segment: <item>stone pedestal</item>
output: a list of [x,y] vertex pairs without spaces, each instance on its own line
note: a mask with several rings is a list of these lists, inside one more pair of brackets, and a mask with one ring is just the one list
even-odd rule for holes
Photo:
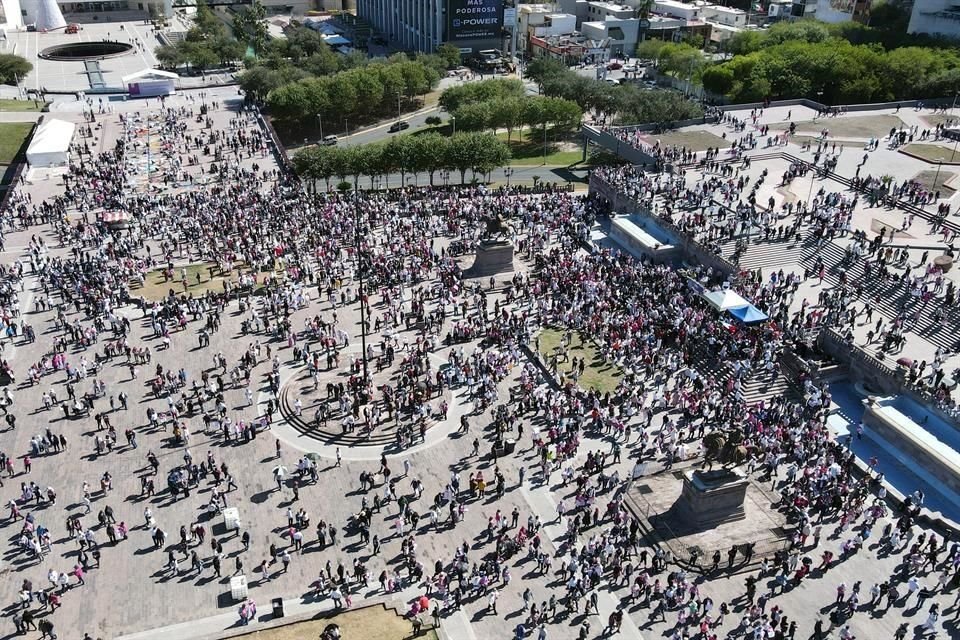
[[745,518],[744,502],[749,482],[743,475],[735,470],[722,469],[713,471],[688,471],[684,473],[682,492],[675,506],[677,514],[684,522],[698,529],[705,529],[715,527],[721,524]]
[[511,242],[504,240],[496,241],[482,241],[476,255],[475,261],[471,267],[463,271],[462,277],[466,279],[487,277],[500,273],[505,273],[514,271],[513,262],[514,248]]

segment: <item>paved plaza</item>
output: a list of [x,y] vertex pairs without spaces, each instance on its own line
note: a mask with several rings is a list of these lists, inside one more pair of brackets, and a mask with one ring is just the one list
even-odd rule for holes
[[[934,566],[923,563],[931,533],[914,524],[891,552],[891,527],[900,513],[847,497],[876,488],[851,476],[840,501],[791,549],[797,523],[776,500],[795,487],[787,457],[751,464],[751,502],[783,536],[781,563],[727,556],[731,545],[752,542],[751,521],[702,542],[705,566],[721,553],[719,566],[702,574],[651,548],[631,525],[641,515],[621,503],[623,496],[664,482],[677,491],[677,470],[695,467],[708,411],[679,375],[667,326],[658,328],[662,357],[628,367],[633,378],[611,399],[577,394],[547,381],[550,364],[531,360],[537,333],[597,297],[618,295],[601,284],[607,274],[629,291],[631,267],[586,257],[577,240],[593,222],[593,204],[580,194],[513,196],[465,188],[462,193],[371,196],[312,200],[280,173],[253,112],[242,111],[233,91],[204,96],[187,92],[165,102],[91,104],[90,122],[78,102],[57,111],[93,134],[78,138],[86,175],[34,169],[4,220],[3,259],[9,281],[5,359],[14,376],[3,410],[16,418],[0,438],[10,473],[3,473],[6,535],[3,632],[12,634],[25,613],[54,624],[59,638],[211,638],[241,629],[230,576],[244,575],[259,609],[251,628],[271,622],[270,599],[283,598],[287,616],[309,616],[336,608],[335,592],[355,606],[381,601],[407,615],[425,592],[432,602],[420,617],[428,627],[437,608],[443,638],[515,638],[520,622],[530,638],[722,638],[893,637],[903,623],[909,636],[957,636],[957,551],[945,540]],[[516,272],[461,283],[454,272],[473,263],[473,252],[448,258],[451,244],[476,240],[488,216],[501,213],[516,220]],[[769,172],[756,200],[800,201],[811,188],[799,177],[784,189],[774,185],[790,163],[756,161],[745,175]],[[900,181],[931,166],[880,146],[859,173],[890,173]],[[139,221],[129,230],[109,230],[95,222],[119,194]],[[137,283],[166,270],[170,289],[192,299],[143,301]],[[902,224],[902,213],[860,205],[852,225]],[[838,448],[825,444],[811,457],[810,473],[839,473]],[[836,172],[852,177],[864,152],[845,146]],[[366,301],[369,386],[363,382],[360,299]],[[909,353],[932,360],[936,344],[910,333]],[[907,231],[924,244],[943,246],[919,219]],[[817,278],[810,277],[793,298],[817,304]],[[889,603],[870,592],[891,580],[900,594]],[[238,508],[241,528],[227,531],[220,510]],[[556,373],[576,379],[576,364],[559,358]],[[660,278],[675,288],[670,274],[645,270],[637,280]],[[920,123],[923,114],[900,110],[905,127]],[[576,320],[593,331],[604,325],[598,315]],[[764,122],[787,122],[786,112],[768,110]],[[621,358],[620,345],[605,347],[605,357]],[[628,483],[640,458],[644,477]],[[795,106],[792,120],[813,119]],[[366,275],[361,297],[357,265]],[[114,293],[129,286],[129,302]],[[915,263],[924,249],[908,249]],[[734,136],[721,124],[710,131]],[[19,262],[22,279],[8,272]],[[622,308],[640,309],[635,297]]]

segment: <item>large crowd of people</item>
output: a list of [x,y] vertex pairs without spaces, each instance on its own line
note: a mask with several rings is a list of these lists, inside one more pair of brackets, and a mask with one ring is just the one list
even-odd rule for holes
[[[776,375],[783,344],[800,338],[820,311],[791,311],[798,276],[744,277],[736,285],[771,318],[764,323],[734,325],[704,302],[699,292],[722,279],[708,269],[684,271],[591,246],[588,230],[609,211],[603,200],[554,190],[528,195],[506,188],[405,188],[386,193],[312,193],[294,176],[273,168],[275,150],[254,106],[233,111],[226,127],[214,128],[208,106],[189,101],[152,113],[119,113],[116,145],[101,154],[84,151],[71,165],[61,194],[36,203],[26,185],[20,185],[3,216],[5,230],[30,236],[25,257],[4,267],[1,297],[6,336],[35,358],[3,363],[4,372],[25,390],[5,390],[1,410],[12,417],[62,412],[67,421],[37,432],[25,451],[4,440],[0,465],[21,487],[7,487],[13,563],[24,577],[11,618],[18,633],[36,628],[51,636],[56,611],[107,553],[124,553],[133,527],[143,526],[169,575],[227,573],[225,547],[235,549],[234,574],[252,571],[262,586],[293,564],[315,562],[299,553],[308,544],[333,551],[307,590],[341,609],[375,576],[384,594],[415,588],[408,612],[416,630],[477,599],[497,615],[497,601],[507,589],[522,595],[523,611],[513,633],[543,640],[572,613],[597,614],[607,591],[616,601],[606,620],[594,625],[588,614],[576,631],[583,640],[630,625],[673,624],[672,637],[710,640],[725,632],[792,640],[799,626],[821,634],[806,612],[766,604],[858,552],[876,528],[887,553],[904,554],[906,570],[872,586],[870,602],[842,584],[831,621],[848,640],[859,616],[884,598],[899,606],[934,571],[942,588],[957,587],[960,554],[916,524],[921,495],[896,514],[887,513],[881,469],[858,475],[848,445],[829,436],[830,390],[806,379],[802,403],[775,398],[752,405],[739,392],[746,377]],[[318,427],[331,421],[368,433],[383,430],[396,413],[412,426],[426,415],[446,415],[444,387],[468,397],[470,410],[460,420],[466,467],[435,487],[392,454],[362,470],[359,493],[344,498],[350,509],[299,500],[300,491],[320,481],[316,460],[299,454],[294,474],[281,463],[287,453],[278,438],[271,484],[294,497],[267,549],[256,547],[248,531],[227,540],[208,533],[207,519],[167,523],[167,508],[203,490],[204,514],[213,517],[255,486],[256,469],[227,464],[212,448],[198,455],[195,430],[211,441],[252,447],[277,418],[283,367],[303,368],[315,388],[296,402]],[[778,507],[792,524],[785,547],[751,570],[741,603],[714,596],[696,574],[722,572],[721,552],[732,568],[739,552],[752,564],[750,541],[697,558],[676,558],[669,545],[649,545],[627,500],[635,463],[654,469],[690,464],[704,454],[703,441],[715,432],[735,433],[744,446],[747,471],[780,491]],[[621,168],[600,169],[597,176],[641,202],[665,201],[672,224],[708,243],[743,229],[745,211],[736,206],[750,181],[718,167],[689,188],[685,178]],[[113,497],[114,478],[105,463],[98,487],[54,488],[43,477],[69,447],[94,455],[94,466],[119,456],[147,460],[136,476],[143,496],[170,496],[136,513]],[[455,254],[474,250],[489,219],[510,219],[518,272],[490,280],[464,280]],[[424,557],[424,536],[473,537],[457,530],[471,505],[490,498],[485,536],[475,544],[454,542],[444,557]],[[595,345],[602,359],[624,372],[616,392],[587,390],[577,383],[591,363],[568,354],[585,343]],[[799,214],[825,230],[846,233],[847,195],[823,194]],[[548,487],[561,478],[556,515],[511,500],[510,486]],[[79,491],[78,504],[66,511],[67,542],[52,542],[50,515],[59,493]],[[520,560],[559,586],[511,580]],[[548,326],[560,330],[563,342],[552,354],[540,349],[538,332]],[[161,352],[194,348],[198,354],[173,366],[161,364]],[[256,602],[246,598],[237,612],[243,625],[257,619]],[[701,157],[665,150],[664,160],[711,161],[720,151]],[[64,434],[73,419],[95,425],[90,435]],[[115,209],[130,215],[123,228],[106,221],[101,213]],[[349,348],[360,330],[372,336],[365,354]],[[397,545],[399,561],[378,561],[384,544]],[[220,330],[233,331],[239,348],[224,351]],[[768,233],[793,236],[797,229],[771,231],[777,217],[759,220]],[[33,288],[33,309],[19,309],[26,286]],[[141,397],[149,404],[144,420],[133,417]],[[341,357],[350,360],[347,379],[337,377]],[[928,623],[936,632],[939,604],[932,604]],[[159,447],[174,447],[179,455],[157,458]],[[150,284],[167,290],[156,297],[142,293]],[[442,372],[431,363],[431,353],[445,356]],[[821,554],[821,566],[810,567],[808,554]],[[360,551],[341,542],[359,535]],[[723,624],[737,611],[740,625]]]

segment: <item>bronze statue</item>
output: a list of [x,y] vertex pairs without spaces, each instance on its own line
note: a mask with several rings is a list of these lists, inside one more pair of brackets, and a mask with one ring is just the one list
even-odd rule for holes
[[485,216],[484,220],[486,227],[481,239],[500,239],[506,236],[513,234],[513,230],[510,224],[503,216],[498,214],[498,215]]
[[744,463],[749,455],[747,449],[743,442],[744,438],[742,432],[735,430],[715,430],[704,437],[705,452],[703,465],[711,471],[714,461],[718,461],[726,468],[735,467]]

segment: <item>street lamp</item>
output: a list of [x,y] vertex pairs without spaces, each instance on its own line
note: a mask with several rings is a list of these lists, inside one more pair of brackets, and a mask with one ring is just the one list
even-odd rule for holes
[[955,92],[955,96],[951,107],[951,115],[953,115],[954,110],[956,107],[957,100],[960,95],[960,90],[959,90]]
[[317,117],[319,126],[320,138],[322,142],[323,138],[322,117],[318,112]]
[[940,171],[943,163],[943,158],[937,158],[937,170],[935,176],[934,182],[932,187],[935,192],[936,189]]
[[451,136],[455,135],[456,129],[456,118],[453,116],[450,117],[450,121],[452,128],[452,132]]
[[547,161],[547,126],[545,121],[544,123],[544,136],[543,159],[543,164],[546,165]]
[[507,186],[509,189],[510,183],[510,179],[514,172],[513,168],[509,168],[504,169],[504,175],[506,176],[507,182]]
[[344,117],[344,125],[345,135],[348,136],[350,135],[349,130],[347,117]]
[[[822,100],[823,91],[822,89],[817,91],[818,100],[818,104],[821,109],[823,105]],[[813,119],[814,123],[816,121],[818,116],[819,116],[820,110],[819,108],[818,111],[815,115]]]

